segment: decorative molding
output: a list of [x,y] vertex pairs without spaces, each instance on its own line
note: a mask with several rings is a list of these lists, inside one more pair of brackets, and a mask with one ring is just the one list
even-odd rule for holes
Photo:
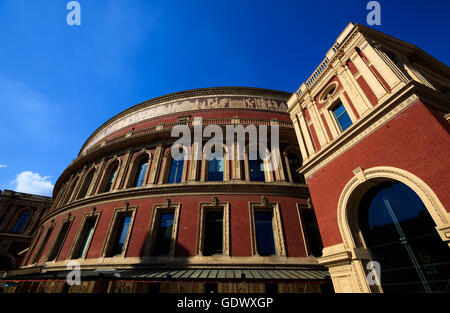
[[382,116],[369,121],[364,124],[360,124],[360,127],[354,128],[352,132],[346,133],[346,136],[341,137],[341,140],[338,139],[333,142],[334,147],[325,146],[321,152],[310,158],[306,164],[302,167],[301,171],[304,172],[307,178],[328,164],[342,154],[360,142],[365,138],[374,132],[380,127],[409,107],[419,99],[417,95],[413,94],[386,113]]

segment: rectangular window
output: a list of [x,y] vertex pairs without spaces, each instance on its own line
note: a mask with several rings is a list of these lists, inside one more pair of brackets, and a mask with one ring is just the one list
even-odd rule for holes
[[29,211],[24,211],[26,212],[22,213],[15,225],[12,231],[14,233],[20,233],[24,230],[25,226],[26,225],[31,214],[31,212]]
[[275,255],[276,253],[274,236],[273,225],[273,211],[254,211],[255,232],[256,238],[257,251],[260,256],[266,256]]
[[342,132],[343,131],[344,131],[352,125],[352,122],[342,102],[338,101],[337,105],[334,106],[332,110],[331,110]]
[[55,260],[58,256],[63,245],[65,239],[69,230],[71,223],[72,222],[68,221],[63,223],[56,239],[52,248],[52,249],[49,254],[48,257],[47,261],[51,261]]
[[312,255],[316,257],[322,256],[322,252],[323,246],[319,230],[318,225],[315,214],[313,209],[304,208],[300,207],[299,210],[300,215],[305,238],[308,249],[308,255]]
[[94,233],[96,222],[97,217],[88,217],[85,221],[82,230],[81,230],[79,239],[77,241],[75,250],[72,255],[72,259],[75,259],[84,257],[87,253],[90,243]]
[[45,236],[36,254],[33,259],[32,263],[34,263],[38,262],[41,256],[44,249],[45,248],[52,233],[54,226],[50,226],[47,231]]
[[204,241],[202,254],[205,256],[217,255],[218,254],[223,254],[223,211],[206,211],[204,218]]
[[131,215],[121,215],[118,220],[117,223],[117,230],[116,237],[114,241],[113,246],[111,253],[111,256],[117,256],[122,254],[123,252],[128,235],[131,219]]
[[169,255],[172,241],[172,236],[174,221],[174,212],[166,213],[160,213],[160,218],[157,230],[157,233],[155,241],[155,246],[153,252],[154,255]]

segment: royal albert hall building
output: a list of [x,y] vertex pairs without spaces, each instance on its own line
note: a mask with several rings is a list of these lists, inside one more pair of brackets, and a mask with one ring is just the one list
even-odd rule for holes
[[[319,292],[331,284],[325,266],[319,264],[314,256],[319,256],[322,249],[320,237],[304,179],[296,170],[301,164],[301,156],[294,129],[287,110],[287,101],[291,95],[285,92],[253,88],[226,87],[184,91],[156,98],[134,106],[113,117],[94,132],[85,143],[78,156],[61,175],[55,185],[53,206],[42,221],[39,231],[22,266],[36,272],[33,277],[43,279],[35,291],[47,290],[78,292],[278,292]],[[228,148],[238,151],[238,140],[229,148],[224,144],[223,158],[189,157],[179,160],[172,157],[171,147],[179,137],[172,137],[172,127],[186,124],[194,135],[194,118],[202,117],[203,130],[209,125],[220,125],[225,138],[227,125],[251,125],[268,127],[269,149],[271,125],[279,129],[278,167],[266,171],[267,163],[259,157],[255,160],[249,159],[249,146],[255,138],[248,136],[243,149],[245,158],[231,157],[225,152]],[[78,262],[81,270],[81,286],[70,286],[64,282],[67,275],[67,265],[72,261]],[[32,288],[32,281],[21,283],[20,288]],[[211,138],[204,137],[205,144]]]
[[[7,280],[15,281],[18,292],[42,291],[57,292],[319,292],[450,292],[450,139],[450,68],[415,46],[361,25],[349,23],[311,76],[294,94],[273,90],[231,87],[190,90],[159,97],[131,107],[106,122],[87,139],[78,156],[61,175],[55,185],[53,205],[44,217],[19,270],[8,272]],[[279,149],[272,149],[272,159],[249,158],[255,136],[247,136],[245,142],[223,146],[224,158],[207,157],[178,159],[172,157],[171,147],[176,139],[171,134],[174,126],[185,125],[194,133],[199,116],[204,130],[210,125],[220,125],[225,135],[227,126],[256,126],[260,136],[264,125],[279,131]],[[66,280],[72,260],[81,267],[81,285],[68,285]],[[244,151],[244,158],[233,157],[238,151]],[[194,140],[190,154],[198,150]]]

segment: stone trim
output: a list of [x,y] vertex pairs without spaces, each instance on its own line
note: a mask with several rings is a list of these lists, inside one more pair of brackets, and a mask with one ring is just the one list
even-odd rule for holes
[[[53,262],[55,262],[58,258],[66,239],[68,235],[74,219],[74,217],[69,213],[67,217],[61,221],[61,224],[57,234],[56,235],[54,240],[46,256],[44,263],[45,265],[48,261],[49,257],[52,253],[56,253]],[[67,222],[69,226],[66,233],[62,239],[61,244],[59,248],[56,247],[57,242],[61,234],[62,229]],[[57,249],[59,250],[55,252],[56,248]]]
[[128,231],[127,237],[120,257],[126,257],[129,241],[131,237],[132,232],[135,218],[137,210],[137,206],[130,207],[127,201],[123,207],[114,209],[114,213],[107,232],[106,238],[102,247],[100,257],[107,258],[114,258],[120,256],[110,256],[111,250],[113,249],[114,241],[116,237],[118,230],[118,222],[120,218],[124,215],[131,215]]
[[287,256],[282,223],[281,215],[279,205],[278,203],[270,203],[265,196],[261,196],[261,202],[249,202],[250,231],[251,238],[252,254],[254,256],[259,256],[257,249],[254,215],[255,211],[273,211],[273,223],[272,221],[274,240],[275,244],[276,256],[281,257],[285,257]]
[[229,202],[219,202],[218,197],[213,197],[211,202],[204,203],[200,203],[198,223],[198,236],[196,254],[203,257],[203,248],[205,232],[204,216],[207,211],[223,211],[223,256],[230,256],[230,206]]
[[145,148],[134,154],[127,168],[124,173],[124,178],[126,173],[126,180],[125,178],[124,188],[136,188],[131,185],[135,178],[138,173],[138,169],[137,167],[143,158],[147,157],[148,159],[146,171],[144,177],[143,186],[147,185],[148,180],[152,165],[152,161],[153,159],[152,154],[150,150]]
[[[450,217],[442,204],[431,188],[424,183],[420,178],[404,170],[391,167],[377,167],[366,169],[359,167],[353,171],[354,176],[342,190],[337,207],[337,220],[343,243],[332,247],[328,247],[323,250],[323,256],[319,259],[319,263],[326,265],[329,269],[337,292],[382,292],[381,286],[369,286],[366,279],[366,272],[365,267],[370,258],[357,221],[357,211],[361,199],[369,189],[386,180],[393,180],[398,181],[408,186],[419,196],[436,224],[436,229],[443,241],[450,245]],[[346,272],[342,276],[339,272]]]
[[67,259],[74,259],[74,255],[81,247],[81,241],[83,234],[86,230],[85,227],[88,219],[93,218],[95,218],[94,228],[92,236],[89,241],[87,245],[87,249],[85,255],[84,255],[80,258],[76,259],[77,261],[81,260],[86,259],[93,238],[101,215],[101,211],[97,211],[95,207],[90,212],[84,215],[82,223],[80,225],[74,240],[70,249],[68,255]]
[[[392,103],[387,103],[384,105],[378,105],[370,116],[370,120],[368,117],[365,121],[360,120],[359,123],[347,131],[342,136],[331,143],[314,156],[314,159],[311,158],[303,162],[307,163],[301,168],[301,172],[305,174],[305,177],[309,177],[323,167],[354,146],[368,136],[374,132],[380,127],[408,108],[419,99],[417,95],[413,94],[397,105],[392,107]],[[392,102],[396,101],[398,99],[393,99]]]

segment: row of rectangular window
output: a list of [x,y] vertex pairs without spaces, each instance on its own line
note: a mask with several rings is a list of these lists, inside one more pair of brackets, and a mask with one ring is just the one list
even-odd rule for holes
[[[224,255],[226,252],[224,248],[225,220],[224,208],[215,208],[203,211],[202,246],[199,251],[203,256]],[[274,230],[277,226],[274,220],[274,210],[257,209],[253,211],[254,234],[256,246],[256,251],[259,256],[266,256],[277,255],[278,249],[275,243],[275,235]],[[175,215],[175,210],[165,210],[158,214],[151,256],[167,256],[171,254],[174,239]],[[113,238],[105,252],[105,257],[113,257],[123,255],[133,218],[132,213],[118,213],[109,237]],[[99,215],[86,216],[69,257],[73,259],[85,258],[95,231]],[[302,224],[307,237],[312,241],[309,248],[313,255],[320,255],[322,247],[314,212],[302,212]],[[47,261],[54,261],[58,256],[70,228],[72,220],[68,220],[63,223],[53,246],[48,255]],[[54,226],[51,226],[47,231],[46,235],[31,263],[36,263],[40,258],[42,252],[50,236]]]

